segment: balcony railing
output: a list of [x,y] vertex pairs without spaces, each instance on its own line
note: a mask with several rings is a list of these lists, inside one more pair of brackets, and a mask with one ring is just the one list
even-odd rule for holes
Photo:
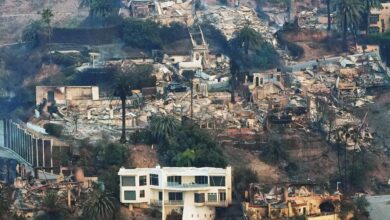
[[227,201],[206,201],[205,204],[209,206],[226,206],[228,205]]
[[179,184],[175,182],[168,182],[167,185],[168,187],[179,188],[197,188],[208,187],[208,184],[204,184],[190,183]]
[[182,200],[166,200],[168,201],[164,201],[164,205],[173,205],[171,206],[180,205],[184,205],[184,201]]

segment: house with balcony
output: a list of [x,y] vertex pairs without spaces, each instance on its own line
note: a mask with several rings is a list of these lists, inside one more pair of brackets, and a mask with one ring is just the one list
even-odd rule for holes
[[369,32],[370,33],[383,33],[390,29],[390,3],[382,3],[380,8],[372,8],[370,12],[369,23],[370,21]]
[[215,207],[228,207],[232,200],[232,176],[231,167],[221,168],[204,167],[200,168],[190,167],[161,167],[157,166],[156,168],[140,168],[130,169],[120,168],[118,174],[120,178],[120,199],[121,203],[128,205],[130,210],[134,207],[146,208],[152,206],[161,208],[162,218],[164,220],[174,212],[182,215],[182,219],[206,220],[215,218]]

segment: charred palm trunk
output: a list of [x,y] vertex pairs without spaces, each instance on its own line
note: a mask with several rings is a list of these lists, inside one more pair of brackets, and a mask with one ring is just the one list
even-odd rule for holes
[[369,0],[366,0],[366,34],[370,33],[369,32],[370,20],[369,22],[370,14],[370,9]]
[[235,103],[235,90],[236,80],[235,73],[234,73],[231,79],[231,103]]
[[339,178],[341,181],[341,174],[342,176],[341,172],[341,168],[340,157],[340,146],[341,148],[340,143],[338,143],[337,146],[337,154],[338,168]]
[[345,142],[344,151],[344,194],[347,191],[348,187],[348,183],[347,168],[347,141]]
[[329,32],[331,29],[331,17],[330,13],[331,15],[330,8],[330,0],[328,0],[326,1],[327,7],[327,12],[328,22],[327,31]]
[[352,154],[352,162],[351,171],[350,178],[352,181],[352,177],[354,177],[355,173],[355,159],[356,149],[358,142],[358,137],[356,137],[355,140],[354,146]]
[[121,143],[125,143],[126,141],[126,96],[121,96],[120,99],[121,99],[122,111],[122,129],[120,141]]
[[346,11],[343,16],[343,43],[344,51],[347,51],[348,49],[347,34],[347,16]]
[[244,47],[245,51],[245,55],[248,56],[249,56],[249,40],[246,40],[245,43]]

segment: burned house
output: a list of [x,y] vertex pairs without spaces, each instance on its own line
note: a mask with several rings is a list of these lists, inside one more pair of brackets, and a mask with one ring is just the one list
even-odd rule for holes
[[306,219],[339,219],[338,214],[340,211],[340,194],[337,192],[332,195],[322,189],[319,185],[311,183],[280,183],[269,186],[259,184],[250,184],[249,189],[246,194],[246,200],[244,203],[244,211],[249,220],[266,219],[278,219],[299,216],[306,216]]
[[281,72],[273,71],[274,70],[265,72],[257,73],[253,73],[249,75],[247,84],[250,91],[252,95],[254,100],[263,99],[272,94],[279,94],[284,88],[284,83],[282,77]]
[[39,105],[45,102],[48,104],[53,104],[66,105],[68,101],[75,100],[99,100],[99,88],[96,86],[36,86],[36,105]]
[[156,13],[156,6],[154,1],[148,0],[130,0],[127,5],[130,11],[132,16],[138,18],[146,18],[152,16]]

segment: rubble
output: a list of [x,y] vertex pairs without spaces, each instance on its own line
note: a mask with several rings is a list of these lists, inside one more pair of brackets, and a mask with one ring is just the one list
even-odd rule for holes
[[83,198],[94,190],[92,183],[98,184],[98,179],[95,177],[84,177],[83,169],[77,168],[73,169],[69,176],[64,177],[63,171],[70,170],[66,167],[61,167],[61,174],[56,176],[53,180],[46,177],[34,179],[29,177],[23,178],[19,177],[15,179],[13,196],[12,200],[14,201],[11,205],[11,210],[15,215],[27,218],[33,218],[41,214],[42,206],[44,199],[48,192],[55,192],[58,196],[58,202],[68,206],[72,211],[80,210],[83,202]]
[[210,7],[204,14],[201,21],[209,23],[222,32],[228,41],[233,38],[235,33],[241,29],[249,22],[250,22],[251,27],[261,34],[265,40],[272,44],[272,45],[276,46],[276,40],[273,35],[277,30],[271,27],[264,21],[259,19],[254,9],[249,8],[244,6],[240,6],[239,8],[217,7]]
[[341,200],[340,193],[337,191],[332,195],[324,190],[318,185],[310,182],[304,183],[290,183],[279,183],[272,185],[263,185],[254,183],[250,184],[249,189],[246,193],[246,199],[243,203],[244,211],[249,220],[253,220],[266,218],[275,219],[286,217],[291,217],[304,215],[308,219],[314,219],[318,216],[327,216],[333,219],[333,217],[337,218],[338,214],[341,210],[339,205]]

